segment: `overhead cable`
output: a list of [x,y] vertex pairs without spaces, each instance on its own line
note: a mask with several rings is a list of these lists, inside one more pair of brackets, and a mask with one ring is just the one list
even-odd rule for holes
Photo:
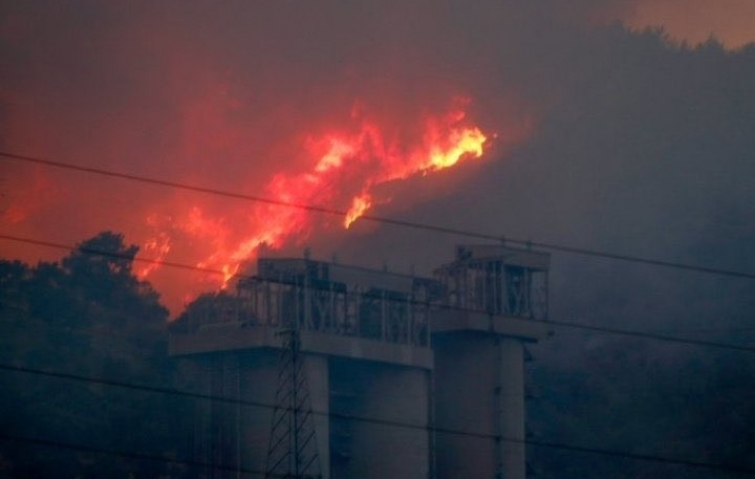
[[[359,219],[377,223],[470,238],[474,239],[506,243],[529,247],[536,247],[548,250],[584,256],[588,256],[647,265],[722,276],[755,279],[755,273],[644,257],[572,246],[549,242],[520,239],[457,228],[366,214]],[[226,190],[162,179],[57,161],[32,156],[0,151],[0,156],[9,159],[114,178],[124,179],[153,185],[278,206],[343,217],[347,215],[347,211],[321,206],[284,201],[262,196],[228,191]]]
[[[530,439],[520,439],[485,433],[457,430],[402,422],[333,412],[312,411],[312,414],[337,419],[359,421],[379,425],[432,432],[436,433],[522,444],[538,447],[599,455],[609,457],[623,458],[728,472],[755,475],[755,469],[742,466],[697,461],[646,454],[633,453],[564,443]],[[273,409],[278,406],[258,402],[183,391],[170,388],[141,385],[125,382],[36,369],[0,363],[0,370],[39,375],[53,378],[118,387],[135,390],[194,398],[268,409]],[[38,442],[52,446],[66,447],[66,443],[57,443],[53,441],[20,437],[0,433],[0,438],[13,439],[29,442]],[[86,448],[91,452],[121,455],[118,451],[102,450],[87,446],[72,446]],[[160,460],[158,456],[128,453],[132,458]],[[217,466],[191,461],[186,463],[203,467],[225,468],[229,466]],[[260,471],[244,469],[239,471],[260,475]],[[183,463],[184,460],[165,459],[169,461]]]
[[[649,332],[629,330],[562,320],[544,319],[537,320],[512,318],[521,321],[532,321],[556,327],[562,327],[623,336],[648,339],[665,342],[671,342],[705,347],[709,347],[750,353],[755,351],[755,347],[680,337]],[[0,234],[0,239],[48,247],[70,251],[77,251],[87,254],[130,260],[210,274],[223,276],[226,274],[221,270],[204,267],[199,267],[183,263],[171,262],[146,258],[133,258],[129,256],[111,252],[84,248],[53,242],[10,235]],[[444,304],[433,303],[432,307],[437,309],[467,313],[479,313],[480,311]],[[259,280],[286,284],[284,281],[255,278]],[[409,304],[426,304],[415,300],[409,300]],[[253,276],[237,275],[239,279],[247,278],[251,279]]]

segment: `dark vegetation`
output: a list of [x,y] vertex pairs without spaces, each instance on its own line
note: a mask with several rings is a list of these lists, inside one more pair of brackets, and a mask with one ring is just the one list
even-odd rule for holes
[[[138,247],[124,245],[122,235],[105,232],[83,242],[59,263],[41,263],[34,267],[19,262],[0,261],[0,361],[2,365],[105,379],[126,383],[170,387],[175,383],[175,366],[167,356],[166,328],[168,313],[149,284],[138,280],[130,269]],[[0,433],[6,435],[82,446],[79,450],[0,439],[0,478],[182,477],[182,470],[168,463],[145,460],[135,460],[111,455],[87,452],[87,448],[174,457],[186,442],[187,402],[171,396],[121,388],[95,382],[85,382],[6,370],[0,371]]]
[[553,337],[552,342],[582,348],[579,354],[544,352],[536,355],[528,377],[534,397],[528,402],[530,439],[536,442],[563,444],[643,456],[658,456],[683,461],[720,465],[722,468],[709,468],[563,450],[549,447],[529,447],[529,457],[535,471],[542,473],[542,477],[575,478],[732,478],[753,476],[735,473],[734,469],[755,470],[755,359],[752,352],[722,351],[708,348],[622,338],[602,338],[597,345],[589,346],[591,341],[565,334],[563,338]]

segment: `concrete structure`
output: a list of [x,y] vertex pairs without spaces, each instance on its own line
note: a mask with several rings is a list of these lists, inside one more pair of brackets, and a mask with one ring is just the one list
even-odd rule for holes
[[282,346],[278,330],[297,330],[311,411],[320,477],[337,479],[401,477],[414,478],[525,478],[523,344],[548,334],[542,319],[546,316],[548,255],[498,246],[459,246],[454,261],[438,269],[434,280],[304,259],[259,259],[256,274],[239,278],[236,294],[197,306],[170,331],[170,354],[188,358],[197,366],[197,384],[206,395],[236,399],[240,402],[203,400],[197,403],[195,439],[197,460],[222,467],[207,470],[207,477],[237,477],[235,470],[265,472],[280,368],[277,359]]
[[484,478],[524,479],[526,475],[525,438],[524,344],[542,339],[548,335],[548,328],[542,321],[547,316],[547,279],[549,258],[547,254],[498,246],[458,246],[455,261],[436,270],[436,277],[445,287],[447,296],[443,307],[432,316],[432,345],[435,357],[434,374],[437,473],[437,479]]
[[[244,405],[203,400],[197,413],[197,457],[204,462],[225,466],[209,472],[211,477],[236,477],[232,468],[264,472],[275,403],[278,368],[276,359],[282,343],[276,333],[281,329],[297,328],[314,418],[315,435],[323,478],[428,477],[430,464],[430,373],[433,364],[429,326],[430,303],[437,300],[436,281],[303,259],[259,259],[256,275],[239,280],[235,297],[209,304],[207,311],[196,311],[171,329],[170,354],[189,357],[202,366],[197,375],[204,394],[239,399]],[[370,420],[349,419],[353,416]]]

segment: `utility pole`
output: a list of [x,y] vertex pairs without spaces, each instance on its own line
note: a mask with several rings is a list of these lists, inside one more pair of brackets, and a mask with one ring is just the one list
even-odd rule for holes
[[279,331],[283,343],[279,358],[276,397],[267,458],[265,479],[321,479],[322,475],[312,415],[312,410],[303,359],[300,354],[300,340],[298,328],[294,327]]

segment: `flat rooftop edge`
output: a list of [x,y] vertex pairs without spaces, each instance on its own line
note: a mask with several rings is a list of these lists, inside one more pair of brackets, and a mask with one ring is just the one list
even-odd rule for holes
[[451,268],[455,265],[478,261],[502,261],[506,264],[512,266],[518,266],[543,271],[549,270],[550,257],[550,253],[537,250],[517,248],[502,245],[484,244],[468,244],[466,245],[457,245],[455,252],[455,257],[453,262],[445,264],[436,269],[436,272]]
[[481,332],[516,338],[529,342],[536,342],[552,336],[552,331],[548,323],[540,320],[492,314],[482,312],[462,311],[439,311],[434,313],[431,331],[432,335],[445,334],[451,334],[459,332]]
[[[305,353],[347,357],[351,359],[373,361],[429,370],[433,369],[434,360],[433,351],[428,347],[386,342],[377,340],[309,331],[300,331],[301,351]],[[215,327],[194,333],[170,333],[168,352],[173,357],[261,348],[281,349],[281,341],[277,327],[263,326],[248,326],[242,327],[240,323],[226,323],[221,327]]]
[[417,282],[430,281],[431,279],[417,276],[384,270],[372,269],[360,266],[320,261],[304,258],[258,258],[256,276],[264,280],[277,281],[286,281],[293,276],[302,275],[313,275],[320,279],[359,287],[363,289],[377,288],[381,289],[410,292]]

